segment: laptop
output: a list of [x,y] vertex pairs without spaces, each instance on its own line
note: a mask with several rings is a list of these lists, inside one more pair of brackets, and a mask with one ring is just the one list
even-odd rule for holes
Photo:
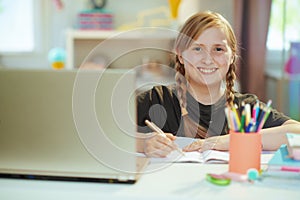
[[137,157],[136,150],[136,140],[135,79],[135,73],[129,70],[123,69],[89,70],[39,70],[1,69],[0,74],[0,177],[9,178],[79,181],[119,183],[136,183],[148,161],[147,158]]

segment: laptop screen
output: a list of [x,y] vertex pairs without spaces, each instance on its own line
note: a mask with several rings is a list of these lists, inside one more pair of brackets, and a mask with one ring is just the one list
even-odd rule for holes
[[81,180],[119,182],[135,182],[138,174],[137,161],[135,150],[136,146],[134,137],[136,129],[135,124],[135,73],[129,70],[105,69],[107,70],[74,70],[70,71],[66,70],[57,71],[49,70],[0,70],[0,172],[3,177],[12,176],[22,178],[45,178],[61,180]]

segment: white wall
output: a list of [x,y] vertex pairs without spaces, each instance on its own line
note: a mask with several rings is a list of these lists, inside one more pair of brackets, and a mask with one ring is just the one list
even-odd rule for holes
[[[79,11],[90,8],[89,0],[62,0],[65,6],[62,11],[57,10],[51,0],[36,0],[36,16],[35,16],[37,28],[37,33],[36,37],[37,45],[36,51],[32,53],[24,54],[0,55],[0,65],[5,67],[28,68],[49,68],[49,64],[47,60],[47,56],[50,49],[54,47],[65,47],[65,30],[69,28],[73,28],[76,22],[76,15]],[[144,10],[145,11],[164,6],[168,7],[168,0],[108,0],[105,8],[112,11],[115,15],[114,22],[116,28],[120,27],[121,25],[135,21],[137,18],[137,14]],[[188,0],[182,0],[182,4],[186,4],[188,1],[192,2],[195,1],[197,6],[187,12],[192,12],[196,10],[208,10],[217,11],[221,13],[232,23],[233,0]]]

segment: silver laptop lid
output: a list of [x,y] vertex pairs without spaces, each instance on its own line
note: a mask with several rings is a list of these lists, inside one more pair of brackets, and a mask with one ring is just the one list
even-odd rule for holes
[[5,177],[12,175],[23,178],[44,178],[64,180],[85,180],[119,182],[135,182],[138,172],[135,151],[135,107],[134,102],[135,74],[127,70],[115,70],[69,71],[33,70],[0,70],[0,173]]

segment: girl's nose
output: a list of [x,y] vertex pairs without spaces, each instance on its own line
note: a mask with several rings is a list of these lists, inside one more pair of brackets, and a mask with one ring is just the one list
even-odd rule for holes
[[212,64],[213,60],[212,62],[212,57],[209,52],[205,51],[203,51],[202,60],[203,63],[207,65],[208,65]]

